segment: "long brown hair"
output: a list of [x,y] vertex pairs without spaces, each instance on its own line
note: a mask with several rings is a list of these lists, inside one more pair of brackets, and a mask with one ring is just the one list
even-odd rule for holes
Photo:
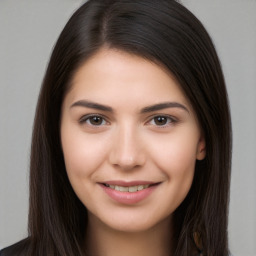
[[54,48],[42,86],[36,112],[31,150],[30,183],[29,236],[26,242],[26,255],[38,255],[75,256],[84,255],[83,244],[87,221],[87,211],[85,207],[76,196],[69,182],[66,172],[60,142],[60,134],[59,130],[61,105],[66,92],[70,86],[72,78],[77,69],[103,46],[119,49],[142,57],[162,65],[170,71],[177,79],[183,91],[191,103],[204,133],[206,144],[206,158],[196,163],[195,177],[190,191],[186,199],[174,213],[176,227],[177,246],[175,256],[189,256],[195,246],[194,239],[195,234],[198,239],[196,244],[203,250],[203,254],[210,256],[228,256],[227,224],[231,159],[231,123],[226,88],[219,60],[211,39],[201,23],[193,14],[180,4],[172,0],[89,0],[76,11],[68,22],[61,34]]

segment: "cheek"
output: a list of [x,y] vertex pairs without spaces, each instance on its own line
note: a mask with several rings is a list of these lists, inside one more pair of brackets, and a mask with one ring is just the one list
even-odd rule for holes
[[72,187],[78,197],[83,203],[86,207],[89,206],[93,198],[90,192],[93,190],[93,186],[91,182],[94,176],[95,170],[101,165],[103,160],[105,156],[106,151],[102,144],[103,140],[102,139],[96,140],[90,136],[86,135],[82,132],[66,126],[66,127],[61,130],[61,135],[62,147],[66,169],[67,174]]
[[158,142],[158,148],[152,148],[152,158],[154,162],[165,176],[168,181],[169,188],[177,200],[177,204],[181,203],[186,196],[191,186],[193,180],[196,160],[197,150],[198,138],[197,134],[185,133],[181,133],[180,135],[178,134],[173,135]]
[[156,147],[152,147],[152,154],[156,163],[164,170],[172,169],[176,172],[182,173],[188,171],[193,170],[195,165],[197,153],[197,148],[198,140],[196,135],[188,133],[187,135],[182,133],[178,135],[173,134],[173,135],[169,137],[163,137],[163,139],[158,141],[158,143],[155,142]]
[[75,178],[80,178],[90,176],[94,170],[98,168],[101,164],[105,156],[105,153],[102,140],[100,138],[97,140],[91,136],[81,132],[72,130],[66,128],[62,130],[61,135],[62,146],[66,168],[68,175],[70,179]]

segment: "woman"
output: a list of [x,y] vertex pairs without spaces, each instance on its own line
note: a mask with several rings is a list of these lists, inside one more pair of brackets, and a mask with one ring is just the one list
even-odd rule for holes
[[71,18],[62,32],[53,51],[43,83],[36,112],[31,152],[30,185],[29,238],[1,251],[1,256],[8,255],[127,255],[133,253],[140,255],[228,255],[227,226],[231,149],[231,124],[226,89],[219,61],[210,37],[196,17],[176,1],[168,0],[108,0],[92,0],[85,3]]

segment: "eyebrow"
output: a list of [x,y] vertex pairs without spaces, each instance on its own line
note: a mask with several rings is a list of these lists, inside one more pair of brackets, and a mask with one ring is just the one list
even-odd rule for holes
[[165,103],[161,103],[146,107],[141,110],[141,113],[145,113],[152,112],[168,108],[179,108],[184,110],[189,113],[189,110],[183,105],[179,103],[175,102],[163,102]]
[[[189,113],[189,110],[183,105],[179,103],[175,102],[166,102],[157,104],[154,105],[148,106],[144,108],[140,111],[142,114],[156,111],[168,108],[179,108],[184,110]],[[99,110],[113,113],[114,111],[112,107],[89,101],[85,100],[80,100],[72,104],[70,108],[77,107],[83,107],[95,109]]]
[[113,109],[111,107],[104,105],[89,101],[85,100],[80,100],[72,104],[70,108],[78,106],[83,107],[95,109],[108,112],[113,112]]

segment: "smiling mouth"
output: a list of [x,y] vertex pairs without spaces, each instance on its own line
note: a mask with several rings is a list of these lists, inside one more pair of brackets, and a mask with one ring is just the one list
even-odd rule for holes
[[145,181],[132,181],[128,182],[120,180],[116,180],[112,181],[106,181],[98,184],[104,189],[102,190],[113,200],[119,204],[130,205],[134,205],[147,198],[152,194],[155,189],[163,182],[153,183],[155,182]]
[[110,188],[117,191],[123,192],[127,192],[134,193],[138,191],[140,191],[146,189],[151,186],[157,185],[159,183],[153,184],[138,185],[134,186],[126,186],[112,185],[104,183],[103,185],[106,187]]

